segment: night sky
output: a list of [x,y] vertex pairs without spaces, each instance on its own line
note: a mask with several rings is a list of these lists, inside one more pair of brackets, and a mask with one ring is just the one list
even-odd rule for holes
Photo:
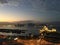
[[0,0],[0,22],[7,22],[5,21],[9,22],[16,21],[29,20],[34,20],[42,22],[47,22],[60,21],[60,0]]

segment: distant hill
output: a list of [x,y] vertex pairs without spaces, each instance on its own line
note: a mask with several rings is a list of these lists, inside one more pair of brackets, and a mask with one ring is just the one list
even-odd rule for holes
[[54,22],[42,23],[40,21],[28,20],[24,20],[26,21],[21,21],[9,22],[0,22],[0,24],[25,24],[29,23],[40,24],[51,24],[56,25],[60,25],[60,22]]
[[19,24],[24,24],[31,23],[35,23],[40,24],[40,22],[38,21],[28,20],[24,20],[26,21],[17,21],[12,23]]

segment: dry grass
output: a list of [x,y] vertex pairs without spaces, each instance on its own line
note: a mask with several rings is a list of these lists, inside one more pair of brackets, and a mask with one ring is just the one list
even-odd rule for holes
[[60,44],[56,44],[51,42],[48,42],[42,39],[41,41],[41,39],[35,40],[36,39],[24,40],[19,39],[18,38],[17,43],[21,43],[25,45],[60,45]]
[[[60,44],[56,44],[56,43],[49,42],[43,39],[20,39],[20,38],[14,41],[13,39],[13,43],[18,43],[13,45],[60,45]],[[6,42],[3,42],[3,45],[10,45]],[[1,37],[0,35],[0,38],[3,38],[3,36]],[[12,45],[14,44],[9,44]],[[4,36],[4,38],[5,38],[5,37]],[[0,45],[1,45],[1,44],[0,43]]]

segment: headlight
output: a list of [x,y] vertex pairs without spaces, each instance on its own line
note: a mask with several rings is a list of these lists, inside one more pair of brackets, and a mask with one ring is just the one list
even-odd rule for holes
[[14,40],[17,40],[19,38],[14,38]]

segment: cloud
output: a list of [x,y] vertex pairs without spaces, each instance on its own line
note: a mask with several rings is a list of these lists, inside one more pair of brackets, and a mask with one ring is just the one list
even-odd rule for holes
[[9,2],[6,0],[0,0],[0,4],[4,4]]
[[[9,5],[17,5],[15,6],[20,5],[25,5],[30,6],[31,5],[35,8],[40,8],[41,6],[45,6],[44,3],[45,5],[44,1],[46,0],[0,0],[0,4],[2,5],[6,5],[4,4]],[[29,5],[29,3],[30,3],[30,4]]]
[[20,1],[21,0],[0,0],[0,5],[8,5],[15,6],[19,5]]
[[[42,5],[43,7],[46,6],[46,3],[49,3],[49,2],[54,2],[51,0],[51,1],[48,0],[0,0],[0,4],[11,4],[11,5],[18,5],[18,4],[20,5],[20,4],[23,5],[23,4],[27,4],[28,5],[30,3],[30,5],[32,5],[33,7],[41,7]],[[54,1],[55,2],[55,1]],[[22,4],[21,3],[22,3]]]
[[60,11],[60,0],[0,0],[0,5],[8,5],[13,6],[17,6],[22,7],[20,6],[25,7],[23,6],[30,8],[31,7],[35,9],[40,9],[53,10]]

